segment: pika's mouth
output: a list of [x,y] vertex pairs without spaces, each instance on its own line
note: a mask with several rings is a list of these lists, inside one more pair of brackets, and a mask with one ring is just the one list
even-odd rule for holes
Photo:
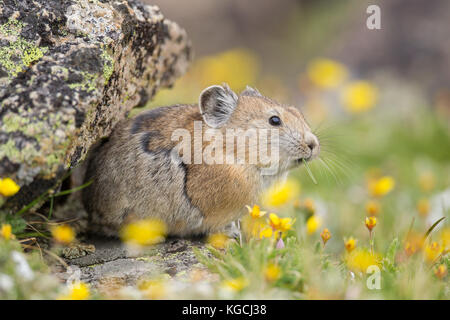
[[294,162],[299,165],[304,163],[304,161],[308,161],[307,162],[311,160],[312,160],[312,156],[308,157],[304,158],[305,157],[295,159]]

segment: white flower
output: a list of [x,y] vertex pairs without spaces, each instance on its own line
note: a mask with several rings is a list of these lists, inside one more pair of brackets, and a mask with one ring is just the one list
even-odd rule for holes
[[11,254],[12,260],[15,262],[16,266],[15,270],[16,274],[22,278],[27,281],[31,280],[34,278],[34,274],[28,263],[25,258],[22,254],[14,250]]

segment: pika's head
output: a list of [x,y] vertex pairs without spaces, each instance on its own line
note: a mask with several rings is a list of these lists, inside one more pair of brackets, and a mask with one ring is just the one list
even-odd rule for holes
[[[222,130],[226,129],[243,130],[247,132],[251,130],[268,134],[267,145],[268,151],[276,143],[280,167],[282,171],[290,169],[300,164],[305,160],[309,161],[318,156],[320,149],[319,140],[312,132],[301,112],[295,106],[282,105],[262,95],[255,89],[248,87],[238,95],[226,85],[220,86],[216,85],[207,88],[201,93],[199,101],[200,111],[205,122],[209,127]],[[259,138],[258,147],[266,140]]]

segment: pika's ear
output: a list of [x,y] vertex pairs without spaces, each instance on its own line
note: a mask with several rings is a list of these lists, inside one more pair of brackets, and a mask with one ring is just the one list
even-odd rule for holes
[[262,97],[262,95],[258,90],[251,87],[247,85],[245,90],[240,93],[241,96],[253,96]]
[[218,128],[222,126],[227,122],[237,105],[238,97],[226,84],[220,86],[216,85],[208,87],[201,92],[199,100],[199,105],[200,111],[206,124],[213,128]]

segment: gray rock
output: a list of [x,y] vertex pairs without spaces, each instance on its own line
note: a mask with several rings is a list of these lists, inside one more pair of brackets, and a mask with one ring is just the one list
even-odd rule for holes
[[[24,1],[5,0],[0,2],[0,178],[10,177],[21,186],[20,192],[6,202],[5,208],[16,210],[53,186],[66,173],[84,158],[90,146],[100,138],[108,135],[116,123],[125,117],[133,107],[141,106],[154,95],[158,88],[170,86],[178,76],[184,73],[191,58],[191,49],[185,31],[176,24],[164,18],[157,7],[142,4],[137,0],[66,0],[50,1],[46,0]],[[0,197],[0,208],[5,200]]]
[[88,242],[94,245],[96,249],[94,253],[81,257],[73,259],[64,259],[69,267],[65,268],[55,265],[53,267],[53,271],[63,282],[74,278],[74,277],[95,287],[134,285],[141,279],[151,278],[163,274],[165,274],[174,279],[181,279],[193,270],[200,269],[208,274],[206,267],[200,264],[191,248],[195,247],[204,252],[207,252],[203,242],[199,240],[175,239],[169,239],[165,242],[151,247],[144,251],[131,251],[122,243],[118,240],[104,239],[89,239]]

